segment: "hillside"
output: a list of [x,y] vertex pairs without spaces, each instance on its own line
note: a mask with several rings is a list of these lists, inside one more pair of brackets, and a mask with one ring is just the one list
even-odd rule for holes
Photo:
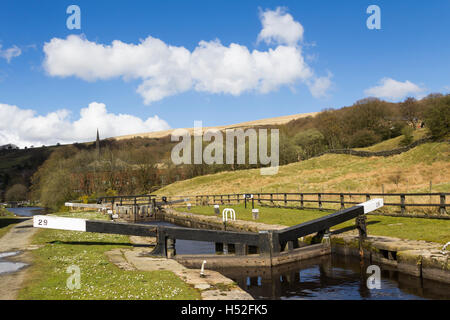
[[[388,150],[392,150],[398,148],[403,147],[401,143],[401,142],[404,137],[403,135],[400,136],[386,140],[368,147],[362,148],[355,148],[355,150],[368,151],[375,152]],[[427,129],[425,128],[420,128],[422,129],[417,129],[413,131],[412,136],[413,134],[413,138],[412,142],[414,142],[420,139],[427,137],[428,133],[429,133]]]
[[381,192],[383,184],[385,192],[400,192],[429,191],[429,184],[431,180],[434,192],[445,191],[450,192],[450,144],[446,142],[435,142],[421,145],[407,152],[390,157],[375,157],[365,158],[348,155],[329,154],[303,161],[281,166],[277,175],[269,176],[261,176],[259,169],[232,171],[197,177],[192,179],[176,182],[161,189],[156,193],[162,195],[183,195],[255,192],[300,192],[329,192],[333,191],[346,192]]
[[[283,116],[252,121],[244,122],[236,124],[222,126],[212,127],[207,127],[203,128],[204,130],[211,129],[215,128],[216,129],[222,130],[234,128],[234,129],[239,128],[245,129],[246,128],[262,126],[283,125],[293,120],[297,120],[311,116],[313,117],[320,113],[318,112],[311,112],[313,113],[294,114],[296,115]],[[112,138],[111,139],[119,140],[123,140],[128,139],[139,137],[144,138],[161,138],[169,136],[175,129],[160,131],[154,132],[135,134],[120,136]],[[193,128],[184,128],[192,134],[193,132]]]
[[54,150],[58,147],[42,147],[23,150],[9,150],[0,152],[0,202],[3,198],[3,195],[7,188],[12,186],[15,184],[21,184],[27,186],[30,184],[30,178],[41,164],[46,160],[53,150]]

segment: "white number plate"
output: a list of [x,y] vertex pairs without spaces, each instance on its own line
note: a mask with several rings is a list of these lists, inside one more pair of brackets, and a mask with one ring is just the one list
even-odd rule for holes
[[59,229],[62,230],[83,231],[86,231],[86,219],[72,218],[59,217],[49,216],[37,215],[33,217],[33,226],[37,228]]

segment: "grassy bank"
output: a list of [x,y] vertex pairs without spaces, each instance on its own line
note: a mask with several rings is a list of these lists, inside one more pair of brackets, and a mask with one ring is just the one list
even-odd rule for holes
[[[43,246],[33,252],[33,264],[29,270],[28,279],[19,295],[19,299],[94,299],[98,300],[107,299],[127,299],[136,300],[149,299],[154,300],[161,299],[165,300],[174,299],[199,299],[200,295],[197,290],[189,286],[170,271],[155,271],[151,272],[133,271],[124,271],[108,261],[105,252],[115,248],[132,248],[127,236],[53,230],[40,230],[33,239],[33,244]],[[67,268],[73,265],[80,267],[81,281],[81,288],[73,290],[67,289],[66,282],[70,274],[66,272]],[[80,217],[90,219],[103,219],[105,217],[94,212],[82,212],[78,213],[64,214],[73,217]]]
[[9,231],[13,226],[13,225],[22,221],[24,221],[22,219],[18,218],[15,217],[14,214],[2,207],[0,207],[0,238],[2,238],[5,234],[9,232]]
[[10,232],[9,231],[14,225],[23,221],[23,219],[14,217],[15,216],[9,217],[11,216],[0,216],[0,240],[6,233]]
[[157,191],[161,195],[187,195],[241,193],[280,192],[381,192],[384,186],[385,193],[428,191],[432,180],[432,192],[450,192],[450,144],[445,142],[423,144],[404,153],[389,157],[360,157],[348,155],[329,154],[303,161],[281,166],[277,174],[262,176],[259,169],[231,171],[202,176],[187,180],[175,182]]
[[[450,240],[450,220],[444,220],[413,218],[394,217],[369,215],[367,216],[368,230],[369,235],[387,236],[413,240],[423,240],[446,244]],[[290,226],[314,219],[330,213],[317,210],[302,210],[260,207],[254,206],[260,210],[259,222],[270,224],[276,224]],[[251,206],[247,206],[246,210],[243,205],[227,205],[219,207],[222,211],[225,207],[234,208],[236,212],[236,219],[243,220],[252,221]],[[205,215],[214,216],[214,211],[213,207],[199,206],[191,208],[190,212]],[[354,219],[333,228],[335,230],[355,225],[354,224]],[[177,208],[178,211],[187,212],[185,208]]]
[[[354,150],[359,150],[375,152],[396,149],[404,146],[401,143],[404,138],[403,134],[400,136],[386,140],[368,147],[364,148],[357,148]],[[428,131],[426,128],[420,128],[422,129],[417,129],[412,132],[412,136],[413,138],[411,143],[423,138],[427,137]]]

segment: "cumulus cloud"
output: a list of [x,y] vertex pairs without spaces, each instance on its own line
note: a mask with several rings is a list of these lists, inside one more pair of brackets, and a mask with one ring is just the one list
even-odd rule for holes
[[270,10],[262,11],[260,13],[260,18],[263,28],[258,36],[258,41],[263,41],[269,44],[275,43],[288,45],[290,46],[294,46],[303,39],[304,28],[301,24],[293,19],[292,15],[286,13],[284,8],[279,7],[274,11]]
[[250,50],[245,46],[233,43],[227,46],[222,44],[219,40],[207,41],[200,41],[197,47],[191,51],[183,47],[169,45],[161,40],[150,36],[136,44],[127,43],[117,40],[108,45],[93,42],[80,35],[69,35],[66,39],[54,38],[44,45],[45,60],[44,66],[49,75],[63,77],[75,76],[87,81],[103,80],[116,78],[131,79],[138,79],[142,81],[137,90],[147,104],[190,90],[209,93],[239,95],[245,92],[267,93],[276,90],[281,86],[287,85],[291,86],[299,82],[307,84],[315,82],[317,77],[305,61],[301,48],[297,43],[303,38],[303,27],[282,9],[278,8],[274,11],[268,10],[260,14],[263,28],[257,39],[270,43],[276,43],[277,46],[264,51]]
[[0,103],[0,145],[12,143],[22,147],[27,146],[53,145],[59,142],[60,143],[85,142],[94,140],[98,128],[103,138],[136,133],[165,130],[170,128],[167,122],[155,115],[144,120],[134,116],[126,114],[118,114],[108,113],[106,106],[102,103],[93,102],[86,108],[81,109],[79,118],[74,121],[70,121],[70,112],[64,109],[49,113],[45,116],[41,115],[37,115],[35,111],[30,109],[22,109],[16,106]]
[[379,81],[379,85],[367,89],[363,92],[367,95],[379,98],[384,98],[394,100],[399,100],[409,95],[416,96],[422,94],[425,89],[407,80],[403,82],[399,81],[389,78],[384,78]]
[[311,93],[314,97],[318,98],[326,96],[327,90],[331,87],[332,83],[331,79],[333,75],[329,72],[327,76],[314,78],[308,85]]
[[20,56],[22,52],[21,49],[16,46],[15,45],[9,48],[4,50],[2,49],[2,45],[0,45],[0,57],[6,59],[8,63],[14,58]]

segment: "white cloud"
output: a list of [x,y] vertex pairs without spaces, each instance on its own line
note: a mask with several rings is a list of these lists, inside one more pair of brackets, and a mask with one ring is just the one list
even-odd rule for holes
[[312,82],[308,85],[311,93],[314,97],[318,98],[326,96],[327,90],[331,87],[332,83],[331,79],[333,75],[329,72],[327,76],[321,77],[315,77]]
[[22,52],[21,49],[16,46],[15,45],[9,48],[4,50],[2,49],[2,45],[0,45],[0,57],[6,59],[9,64],[13,57],[14,58],[20,56]]
[[69,121],[70,112],[64,109],[49,113],[45,116],[37,115],[34,110],[26,109],[22,109],[16,106],[0,103],[0,145],[11,143],[18,145],[22,147],[32,145],[36,146],[47,145],[52,145],[58,143],[86,142],[95,140],[96,130],[99,129],[102,138],[112,137],[122,135],[145,132],[165,130],[170,128],[166,121],[162,120],[156,115],[143,120],[137,117],[126,114],[118,114],[108,113],[105,104],[101,103],[93,102],[86,108],[81,109],[79,119],[75,121]]
[[290,46],[294,46],[303,39],[304,28],[301,24],[293,19],[292,15],[286,13],[284,8],[278,7],[275,11],[269,10],[259,12],[263,28],[258,36],[258,42],[263,41],[269,44],[275,43],[288,45]]
[[379,81],[379,85],[367,89],[363,92],[368,96],[371,96],[379,98],[384,98],[394,100],[399,100],[409,95],[414,96],[418,96],[422,94],[425,89],[407,80],[403,82],[399,81],[389,78],[384,78]]
[[137,90],[147,104],[190,90],[217,94],[221,93],[235,95],[239,95],[246,92],[268,93],[284,85],[293,85],[299,82],[307,84],[316,80],[313,71],[305,61],[300,47],[296,43],[302,39],[303,27],[288,14],[278,7],[275,11],[267,10],[261,14],[263,29],[259,39],[269,42],[275,41],[280,44],[265,51],[250,50],[245,46],[233,43],[225,47],[219,40],[209,41],[200,41],[198,45],[192,52],[183,47],[172,46],[150,36],[136,44],[128,43],[116,40],[109,45],[89,41],[84,36],[70,35],[66,39],[54,38],[44,45],[45,60],[44,66],[49,75],[63,77],[75,76],[87,81],[105,80],[115,78],[138,79],[142,81]]

